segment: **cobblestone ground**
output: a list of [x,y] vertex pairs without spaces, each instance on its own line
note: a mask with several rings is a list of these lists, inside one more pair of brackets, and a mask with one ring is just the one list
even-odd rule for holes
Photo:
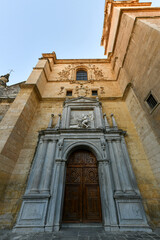
[[7,230],[0,230],[0,240],[53,240],[104,240],[160,240],[160,231],[152,232],[154,233],[136,232],[106,232],[101,228],[74,228],[70,229],[62,229],[61,231],[54,233],[56,232],[50,233],[32,233],[28,234],[12,233],[11,231]]

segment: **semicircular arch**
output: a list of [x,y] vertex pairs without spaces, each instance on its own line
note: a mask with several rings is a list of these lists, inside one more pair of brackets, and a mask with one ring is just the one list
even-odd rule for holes
[[98,148],[93,144],[91,143],[85,142],[81,143],[83,142],[75,142],[77,143],[73,143],[68,146],[65,150],[63,154],[63,158],[66,162],[67,161],[71,153],[72,154],[74,151],[82,149],[91,151],[95,156],[97,160],[98,161],[102,159],[102,155]]

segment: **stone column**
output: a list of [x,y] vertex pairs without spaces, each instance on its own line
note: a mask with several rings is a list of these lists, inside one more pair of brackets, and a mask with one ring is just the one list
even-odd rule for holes
[[100,161],[99,164],[98,168],[99,178],[100,193],[101,197],[102,213],[103,224],[105,229],[108,230],[110,230],[110,226],[109,209],[108,200],[107,196],[107,192],[105,180],[104,166],[103,161]]
[[118,145],[119,139],[115,139],[112,143],[114,154],[115,155],[115,159],[117,167],[117,172],[119,176],[121,186],[121,190],[124,191],[126,190],[126,186],[125,171],[123,171],[124,169],[124,162],[123,164],[120,148],[119,150]]
[[49,193],[50,187],[50,185],[52,170],[54,162],[55,149],[56,145],[56,140],[49,139],[51,140],[48,140],[47,150],[46,152],[45,161],[43,167],[41,179],[40,183],[40,187],[39,188],[40,192],[47,193]]
[[132,184],[130,177],[130,173],[129,175],[128,169],[126,165],[126,161],[125,161],[122,149],[121,140],[121,139],[117,141],[116,144],[116,151],[118,155],[118,159],[120,163],[121,167],[121,175],[123,175],[123,181],[124,181],[123,183],[124,191],[131,191],[132,193],[133,189]]
[[64,161],[60,163],[61,166],[60,167],[59,182],[57,198],[56,204],[54,225],[53,227],[54,231],[59,231],[60,229],[61,224],[62,220],[62,215],[64,199],[65,182],[66,170],[65,165],[67,164]]
[[124,157],[124,161],[126,165],[126,167],[128,171],[130,181],[132,185],[132,187],[134,190],[135,191],[139,194],[140,194],[137,184],[136,180],[132,167],[130,159],[127,148],[125,141],[124,136],[121,136],[121,144],[122,152]]
[[27,192],[30,191],[30,193],[35,193],[39,192],[38,187],[39,189],[39,181],[40,183],[42,169],[45,157],[47,145],[47,141],[42,139],[40,139],[38,146],[38,147],[34,160],[33,167],[31,171],[30,177],[27,189]]
[[110,156],[111,163],[113,176],[114,180],[115,190],[117,193],[122,191],[121,183],[120,182],[120,178],[118,170],[118,168],[115,155],[113,147],[113,142],[110,140],[108,140],[108,141]]
[[45,232],[46,231],[52,232],[53,230],[55,231],[59,231],[61,222],[62,213],[62,209],[65,184],[65,163],[64,161],[56,160],[55,165],[53,171],[51,185],[51,198],[49,203],[47,219],[46,220]]
[[114,199],[114,195],[113,182],[111,176],[111,172],[110,165],[108,161],[109,160],[103,160],[99,162],[99,168],[100,184],[101,194],[102,212],[104,228],[106,231],[109,230],[118,230],[118,226],[116,213],[116,209]]

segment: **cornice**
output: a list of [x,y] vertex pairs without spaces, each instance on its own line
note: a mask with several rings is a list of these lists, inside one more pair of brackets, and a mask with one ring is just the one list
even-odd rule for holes
[[28,83],[24,84],[21,84],[20,88],[23,89],[33,89],[37,96],[40,101],[42,99],[42,97],[38,88],[37,85],[33,84],[29,84]]
[[92,63],[110,63],[110,59],[57,59],[55,63],[58,64],[70,64],[77,63],[81,64]]
[[[131,10],[132,11],[136,11],[134,10],[140,9],[142,12],[142,9],[146,10],[147,7],[151,6],[151,2],[149,3],[139,3],[139,1],[138,0],[132,1],[115,2],[112,0],[106,0],[105,8],[104,13],[104,18],[103,29],[101,41],[101,46],[104,46],[105,48],[105,54],[107,53],[107,49],[108,41],[110,33],[111,24],[113,13],[113,12],[114,7],[119,7],[119,9],[123,9],[127,8]],[[151,11],[152,10],[155,9],[150,7]],[[104,45],[104,41],[106,41],[105,46]],[[138,7],[140,8],[137,8]]]

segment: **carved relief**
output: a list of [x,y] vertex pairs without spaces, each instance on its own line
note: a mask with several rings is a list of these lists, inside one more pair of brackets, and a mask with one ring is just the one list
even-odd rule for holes
[[97,163],[95,156],[91,153],[91,152],[83,150],[78,150],[80,151],[77,151],[71,154],[69,161],[68,166],[78,165],[81,166],[79,165],[85,166],[83,165],[98,166],[96,165]]
[[104,87],[100,87],[100,94],[105,94]]
[[83,86],[83,84],[79,85],[81,86],[76,86],[75,93],[75,95],[76,93],[78,97],[86,97],[87,96],[89,92],[89,88],[87,86]]
[[61,91],[57,94],[60,95],[64,93],[64,87],[61,87],[60,90]]
[[106,76],[105,78],[102,70],[103,69],[101,69],[95,65],[90,64],[86,66],[87,65],[78,64],[80,65],[69,65],[63,69],[63,70],[58,73],[59,77],[55,80],[58,81],[70,81],[71,84],[82,84],[81,81],[77,81],[76,78],[76,73],[77,69],[81,69],[82,68],[86,69],[86,70],[88,74],[88,79],[87,81],[83,81],[83,84],[93,83],[95,79],[96,80],[107,80]]
[[71,111],[70,127],[71,128],[87,128],[94,127],[93,116],[93,111],[78,111],[74,110],[76,111]]
[[93,66],[92,68],[95,76],[95,79],[100,79],[104,78],[104,76],[101,69],[100,69],[94,65]]
[[[82,85],[82,82],[81,81],[77,81],[76,79],[72,80],[69,82],[72,84],[78,84]],[[90,83],[93,84],[94,82],[94,80],[92,79],[88,79],[87,81],[83,81],[83,85],[86,84]]]
[[66,183],[80,183],[81,181],[81,168],[68,168],[67,170],[66,179]]
[[87,183],[98,183],[98,173],[97,168],[84,168],[84,182]]
[[68,65],[65,69],[58,73],[59,77],[57,80],[58,81],[68,81],[70,77],[70,75],[71,65]]

